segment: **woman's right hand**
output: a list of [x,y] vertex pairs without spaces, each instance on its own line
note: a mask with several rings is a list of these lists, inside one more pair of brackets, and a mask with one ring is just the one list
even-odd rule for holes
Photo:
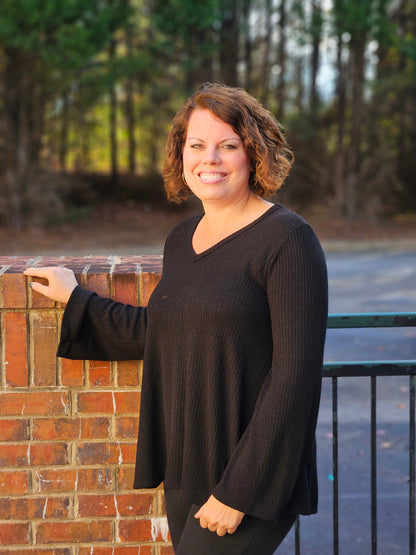
[[44,267],[36,268],[32,267],[24,270],[23,274],[45,279],[48,281],[47,286],[37,282],[31,282],[30,285],[34,291],[38,292],[56,301],[63,303],[67,303],[72,292],[78,284],[74,272],[68,268],[60,267]]

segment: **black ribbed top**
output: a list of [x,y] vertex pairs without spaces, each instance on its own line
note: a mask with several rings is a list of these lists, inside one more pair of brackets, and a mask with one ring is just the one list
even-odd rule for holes
[[74,290],[65,310],[58,355],[69,358],[117,360],[144,358],[140,421],[135,478],[135,488],[157,487],[163,480],[169,488],[182,488],[193,493],[195,503],[203,503],[211,493],[222,502],[248,514],[272,520],[283,514],[308,514],[317,511],[316,455],[314,437],[320,397],[323,352],[327,318],[327,281],[325,259],[318,241],[309,226],[297,215],[280,205],[274,205],[255,221],[198,255],[192,249],[192,237],[200,217],[189,218],[177,225],[168,237],[165,248],[162,278],[152,294],[147,309],[124,305],[98,296],[79,287]]

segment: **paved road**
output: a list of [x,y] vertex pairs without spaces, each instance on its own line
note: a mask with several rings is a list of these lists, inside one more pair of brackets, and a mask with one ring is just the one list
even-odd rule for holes
[[[416,252],[386,252],[343,254],[327,254],[330,298],[329,309],[330,313],[341,312],[379,312],[416,311]],[[415,337],[416,330],[409,328],[406,330],[360,330],[358,334],[356,330],[343,331],[333,330],[329,332],[326,353],[327,360],[351,358],[351,350],[354,358],[359,356],[364,359],[379,358],[387,359],[416,357],[416,343],[410,339]]]
[[[339,454],[340,460],[339,473],[340,555],[371,555],[370,484],[370,384],[368,378],[344,378],[339,380],[339,408],[338,413],[340,441]],[[404,555],[408,552],[408,401],[409,381],[406,377],[378,378],[377,395],[378,537],[378,555]],[[365,312],[416,311],[416,252],[376,251],[377,252],[327,253],[330,295],[330,312]],[[332,539],[332,483],[331,380],[325,378],[317,432],[320,491],[319,515],[301,518],[301,555],[329,555],[333,554]],[[403,329],[355,330],[329,330],[327,338],[325,360],[416,359],[416,328]],[[294,555],[294,540],[292,532],[275,554]]]

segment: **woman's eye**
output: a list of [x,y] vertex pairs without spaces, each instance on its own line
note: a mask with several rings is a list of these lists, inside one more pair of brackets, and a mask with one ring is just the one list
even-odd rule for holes
[[[237,148],[236,145],[230,143],[226,143],[221,145],[220,146],[219,144],[218,149],[227,150],[234,150]],[[200,143],[194,143],[189,145],[190,148],[193,149],[197,150],[205,148],[204,147],[204,145]]]

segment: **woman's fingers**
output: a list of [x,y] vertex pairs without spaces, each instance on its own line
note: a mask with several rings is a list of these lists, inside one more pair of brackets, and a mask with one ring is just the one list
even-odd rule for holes
[[207,528],[212,532],[216,532],[218,536],[223,536],[227,534],[232,534],[236,531],[245,514],[241,512],[225,505],[211,495],[207,502],[203,505],[194,516],[195,518],[199,519],[201,528]]
[[56,301],[63,303],[67,303],[73,290],[78,284],[73,271],[67,268],[59,267],[44,267],[40,268],[27,268],[24,272],[25,275],[46,279],[49,283],[46,285],[35,282],[30,283],[32,289]]
[[208,530],[212,532],[216,532],[217,530],[217,525],[215,524],[209,524],[208,526]]
[[35,277],[44,278],[48,279],[49,277],[56,268],[57,267],[44,267],[38,268],[34,267],[30,267],[30,268],[25,269],[23,273],[26,275],[34,276]]
[[43,285],[41,283],[37,282],[32,282],[28,285],[35,291],[46,296],[48,296],[49,290],[49,286]]

